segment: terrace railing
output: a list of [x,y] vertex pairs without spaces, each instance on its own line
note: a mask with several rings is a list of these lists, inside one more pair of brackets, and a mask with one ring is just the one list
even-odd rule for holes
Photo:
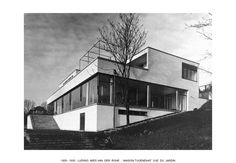
[[81,70],[89,64],[95,59],[98,57],[107,58],[105,59],[113,60],[113,58],[111,54],[106,50],[104,42],[100,40],[99,40],[79,59],[79,70]]

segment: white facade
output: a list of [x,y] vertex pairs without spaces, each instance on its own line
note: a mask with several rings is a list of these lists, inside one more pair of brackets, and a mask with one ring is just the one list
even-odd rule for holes
[[[62,130],[80,131],[80,113],[85,113],[85,131],[95,132],[113,128],[114,108],[113,106],[98,105],[94,104],[96,105],[89,106],[79,109],[73,110],[73,111],[53,116],[54,119],[58,125],[58,127]],[[173,113],[173,111],[150,110],[147,109],[142,109],[142,111],[147,111],[147,116],[130,116],[130,123],[132,123],[140,121],[151,118]],[[119,115],[117,111],[121,109],[124,110],[126,109],[123,107],[116,107],[115,110],[116,110],[115,119],[115,127],[127,125],[126,124],[126,116],[124,115]],[[138,111],[141,109],[134,108],[130,108],[130,110]]]
[[[197,68],[199,64],[195,62],[166,53],[159,50],[148,47],[135,56],[132,64],[135,66],[131,68],[131,74],[130,78],[136,80],[148,83],[147,89],[150,89],[149,84],[157,84],[172,88],[186,92],[186,109],[182,111],[190,111],[201,106],[207,100],[199,99],[198,85],[199,77],[197,70],[197,81],[188,80],[183,78],[182,65],[184,63],[193,66]],[[114,127],[114,122],[116,127],[126,125],[126,115],[119,114],[119,110],[125,110],[125,107],[116,106],[114,115],[114,105],[101,105],[96,103],[88,106],[88,100],[86,100],[86,106],[53,116],[56,122],[61,130],[70,130],[77,131],[81,130],[81,114],[84,114],[83,125],[85,131],[99,131],[108,129]],[[94,75],[100,73],[113,75],[113,70],[118,68],[113,61],[101,58],[97,58],[90,63],[87,67],[80,71],[78,71],[65,79],[66,83],[62,82],[58,89],[47,99],[47,104],[50,104],[67,93],[68,92]],[[146,108],[139,108],[131,107],[130,110],[135,112],[145,112],[145,115],[130,115],[130,123],[136,122],[151,118],[173,113],[173,110],[159,109],[153,109],[149,108],[151,105],[149,91],[151,90],[147,90],[147,105]],[[179,96],[178,91],[176,91],[176,102],[175,104],[177,109],[180,105],[178,101]],[[70,78],[70,80],[66,79]]]

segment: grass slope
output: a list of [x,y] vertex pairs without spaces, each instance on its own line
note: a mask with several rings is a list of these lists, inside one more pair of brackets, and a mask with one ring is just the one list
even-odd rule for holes
[[168,149],[212,149],[212,111],[199,110],[197,111],[188,112],[165,118],[141,124],[135,127],[125,128],[121,130],[111,132],[106,134],[106,136],[111,138],[112,142],[112,148],[115,149],[161,149],[159,150]]

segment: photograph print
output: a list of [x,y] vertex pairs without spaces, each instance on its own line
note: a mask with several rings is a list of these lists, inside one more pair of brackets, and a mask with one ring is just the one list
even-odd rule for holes
[[24,150],[85,150],[89,149],[102,150],[212,150],[212,70],[211,66],[212,58],[212,13],[92,13],[24,13]]

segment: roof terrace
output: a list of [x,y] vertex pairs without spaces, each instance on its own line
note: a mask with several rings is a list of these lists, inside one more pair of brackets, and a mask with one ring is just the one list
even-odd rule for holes
[[106,48],[105,43],[103,41],[99,40],[79,59],[79,68],[80,72],[82,70],[88,65],[95,59],[98,57],[100,57],[111,60],[114,60],[114,57],[110,54]]

